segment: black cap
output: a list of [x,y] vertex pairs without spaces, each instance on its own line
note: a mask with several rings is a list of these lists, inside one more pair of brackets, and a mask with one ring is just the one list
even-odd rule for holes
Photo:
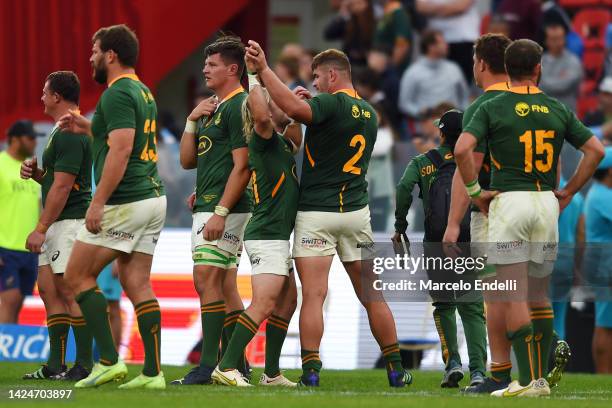
[[30,120],[23,119],[15,122],[8,128],[7,134],[9,137],[18,136],[28,136],[33,138],[36,137],[44,136],[44,134],[36,132],[34,129],[33,124]]
[[434,123],[441,131],[443,135],[453,137],[457,137],[461,134],[462,130],[462,126],[463,112],[457,109],[453,109],[444,113],[441,118],[435,121]]

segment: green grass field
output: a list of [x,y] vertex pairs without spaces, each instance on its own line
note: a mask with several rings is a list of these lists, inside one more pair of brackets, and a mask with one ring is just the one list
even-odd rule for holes
[[[603,376],[571,374],[564,376],[561,386],[554,390],[550,398],[498,400],[488,396],[462,396],[458,390],[441,389],[438,384],[442,375],[438,372],[414,372],[415,381],[409,388],[398,390],[391,389],[387,386],[385,373],[381,370],[367,370],[335,371],[323,371],[321,378],[322,386],[317,389],[285,389],[258,387],[250,389],[238,389],[219,386],[190,386],[178,387],[170,386],[163,392],[118,390],[116,384],[107,384],[97,389],[74,390],[69,401],[11,400],[19,407],[53,405],[93,408],[148,408],[155,407],[178,408],[194,406],[201,408],[277,407],[287,408],[298,407],[373,407],[377,408],[414,406],[427,407],[479,408],[492,406],[535,407],[539,408],[554,407],[610,407],[612,403],[612,376]],[[10,389],[72,389],[72,383],[46,381],[34,382],[25,382],[20,379],[22,374],[37,368],[37,364],[13,363],[0,363],[0,406],[9,407],[8,393]],[[164,367],[165,376],[168,381],[182,376],[189,369],[185,367]],[[131,365],[129,379],[139,373],[140,367]],[[285,374],[293,380],[299,375],[298,371],[290,370]],[[261,370],[255,370],[253,378],[258,380]]]

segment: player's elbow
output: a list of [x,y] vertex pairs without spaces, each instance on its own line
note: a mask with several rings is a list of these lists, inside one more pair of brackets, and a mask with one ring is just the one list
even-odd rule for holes
[[196,160],[190,157],[191,158],[184,157],[184,155],[180,155],[180,164],[183,169],[188,170],[196,168],[197,164]]

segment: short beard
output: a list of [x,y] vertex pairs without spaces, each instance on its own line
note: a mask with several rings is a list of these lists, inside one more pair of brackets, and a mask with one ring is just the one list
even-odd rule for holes
[[93,79],[100,84],[106,84],[107,82],[107,71],[105,67],[94,67],[94,72]]

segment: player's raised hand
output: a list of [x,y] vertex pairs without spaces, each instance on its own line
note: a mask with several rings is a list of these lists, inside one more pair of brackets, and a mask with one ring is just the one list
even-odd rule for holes
[[202,117],[210,116],[216,110],[217,104],[217,98],[214,96],[206,99],[199,103],[193,110],[188,117],[188,120],[192,121],[196,121]]
[[500,193],[497,191],[489,191],[483,189],[480,194],[476,197],[472,198],[473,203],[486,215],[488,215],[490,202],[492,201],[495,196]]
[[264,51],[258,43],[250,39],[246,48],[246,52],[245,59],[248,60],[254,69],[249,71],[260,73],[268,67]]
[[567,190],[563,189],[562,190],[558,190],[554,191],[554,193],[559,202],[560,211],[561,211],[568,206],[571,201],[573,197],[573,194],[570,194]]
[[304,100],[313,98],[309,90],[301,86],[298,86],[294,88],[292,92],[301,99]]
[[74,110],[69,110],[69,113],[61,117],[58,121],[58,126],[63,130],[71,133],[86,134],[91,135],[91,121],[84,116],[79,113],[81,112],[78,109]]

